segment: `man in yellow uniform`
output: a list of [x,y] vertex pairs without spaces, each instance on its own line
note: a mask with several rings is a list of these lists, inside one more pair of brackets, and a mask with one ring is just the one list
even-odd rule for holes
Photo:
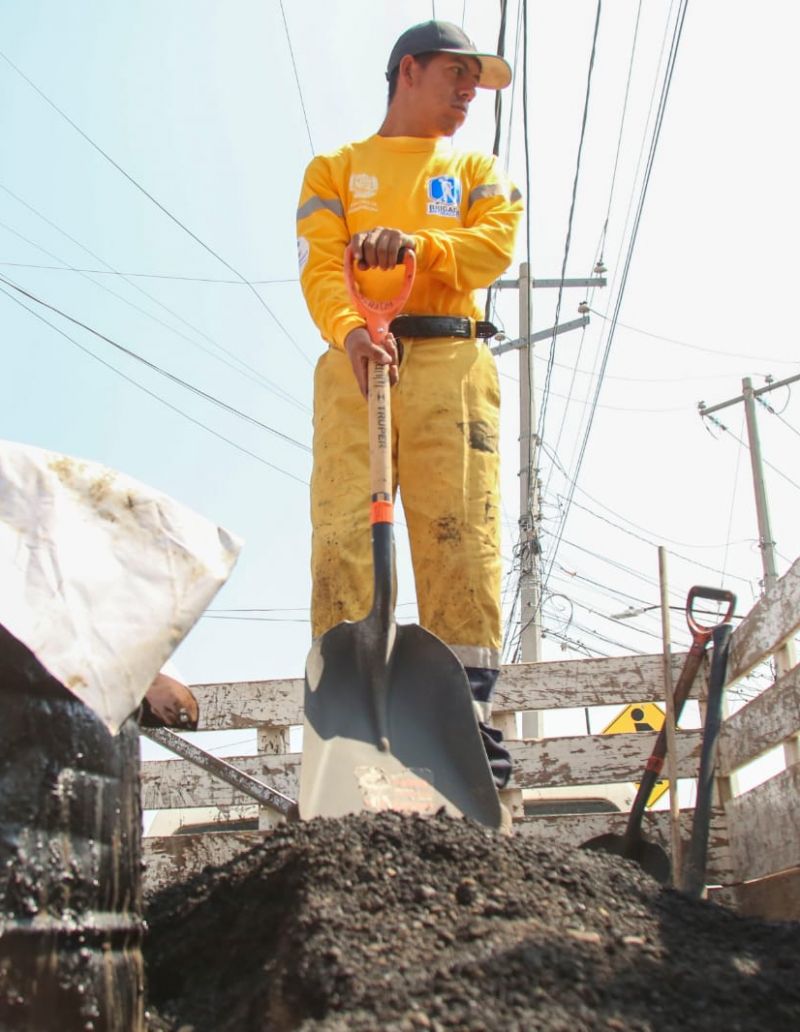
[[[490,702],[499,668],[502,641],[498,439],[499,391],[494,359],[485,340],[496,331],[483,322],[474,292],[491,284],[509,266],[522,207],[520,195],[489,156],[455,152],[449,140],[465,120],[477,88],[502,89],[511,81],[511,69],[501,57],[480,53],[457,25],[431,20],[405,31],[396,43],[388,62],[389,100],[387,115],[377,134],[312,161],[306,170],[297,215],[300,281],[312,317],[329,346],[316,365],[312,484],[312,632],[315,638],[343,620],[363,620],[372,603],[366,391],[369,359],[388,365],[392,385],[392,466],[408,525],[421,625],[440,637],[461,658],[481,714],[481,733],[497,785],[503,787],[510,776],[510,760],[499,733],[488,725]],[[417,272],[413,290],[384,347],[373,344],[347,293],[343,277],[343,253],[349,242],[358,261],[356,280],[365,296],[381,299],[396,295],[403,273],[396,267],[402,247],[416,252]]]

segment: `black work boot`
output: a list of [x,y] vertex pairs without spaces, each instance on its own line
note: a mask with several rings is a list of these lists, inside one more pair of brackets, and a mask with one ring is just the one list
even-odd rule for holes
[[472,693],[473,699],[483,714],[478,720],[479,729],[494,780],[498,790],[505,788],[510,778],[512,766],[510,754],[503,743],[502,733],[488,724],[490,705],[499,671],[495,669],[471,667],[464,667]]

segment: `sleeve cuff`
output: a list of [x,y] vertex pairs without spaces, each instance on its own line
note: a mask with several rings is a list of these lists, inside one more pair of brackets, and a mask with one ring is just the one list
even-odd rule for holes
[[360,315],[354,313],[338,319],[333,328],[333,345],[340,350],[344,350],[344,343],[346,338],[351,331],[356,328],[365,326],[365,321]]

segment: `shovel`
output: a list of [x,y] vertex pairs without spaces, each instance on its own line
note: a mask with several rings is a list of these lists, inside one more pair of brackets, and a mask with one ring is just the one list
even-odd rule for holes
[[722,624],[713,630],[713,648],[704,731],[691,836],[682,890],[693,899],[700,899],[705,888],[708,841],[717,746],[722,719],[723,689],[726,675],[731,629],[730,624]]
[[[671,876],[671,864],[668,854],[661,846],[646,839],[641,828],[646,803],[661,773],[666,753],[667,731],[665,724],[659,733],[651,755],[648,760],[623,834],[607,833],[584,842],[581,848],[606,852],[632,860],[659,882],[667,883]],[[736,601],[735,595],[727,590],[698,586],[694,586],[688,593],[686,605],[686,618],[692,637],[692,644],[673,694],[675,721],[679,718],[701,663],[706,647],[716,628],[728,622],[732,616]],[[728,607],[726,614],[719,624],[707,626],[699,623],[694,612],[694,603],[697,598],[726,603]]]
[[[501,826],[501,806],[480,736],[466,673],[457,656],[439,638],[417,624],[397,626],[394,616],[395,593],[390,399],[387,366],[370,362],[368,409],[370,444],[371,529],[374,577],[373,606],[364,620],[339,623],[315,641],[308,655],[305,674],[303,751],[299,799],[300,818],[337,817],[356,812],[390,810],[430,814],[443,809],[452,816],[467,816],[493,829]],[[374,343],[382,343],[389,332],[389,323],[408,299],[415,273],[415,254],[408,249],[404,255],[405,276],[401,290],[393,300],[378,302],[365,299],[354,283],[352,251],[348,245],[344,259],[345,281]]]

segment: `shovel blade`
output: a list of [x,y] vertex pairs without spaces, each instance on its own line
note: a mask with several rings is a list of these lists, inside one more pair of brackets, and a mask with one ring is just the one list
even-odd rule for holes
[[671,876],[671,863],[668,855],[662,847],[649,841],[641,835],[631,836],[608,833],[584,842],[581,848],[620,856],[636,863],[647,873],[657,881],[663,884],[669,883]]
[[387,681],[385,698],[388,749],[382,749],[375,718],[374,687],[368,674],[375,647],[368,620],[337,625],[312,645],[306,665],[303,752],[299,800],[300,818],[309,819],[316,816],[339,817],[350,813],[390,809],[431,815],[443,807],[453,816],[467,816],[489,827],[499,828],[502,820],[499,799],[479,733],[466,674],[456,655],[439,639],[418,625],[395,626],[394,644],[387,662]]

